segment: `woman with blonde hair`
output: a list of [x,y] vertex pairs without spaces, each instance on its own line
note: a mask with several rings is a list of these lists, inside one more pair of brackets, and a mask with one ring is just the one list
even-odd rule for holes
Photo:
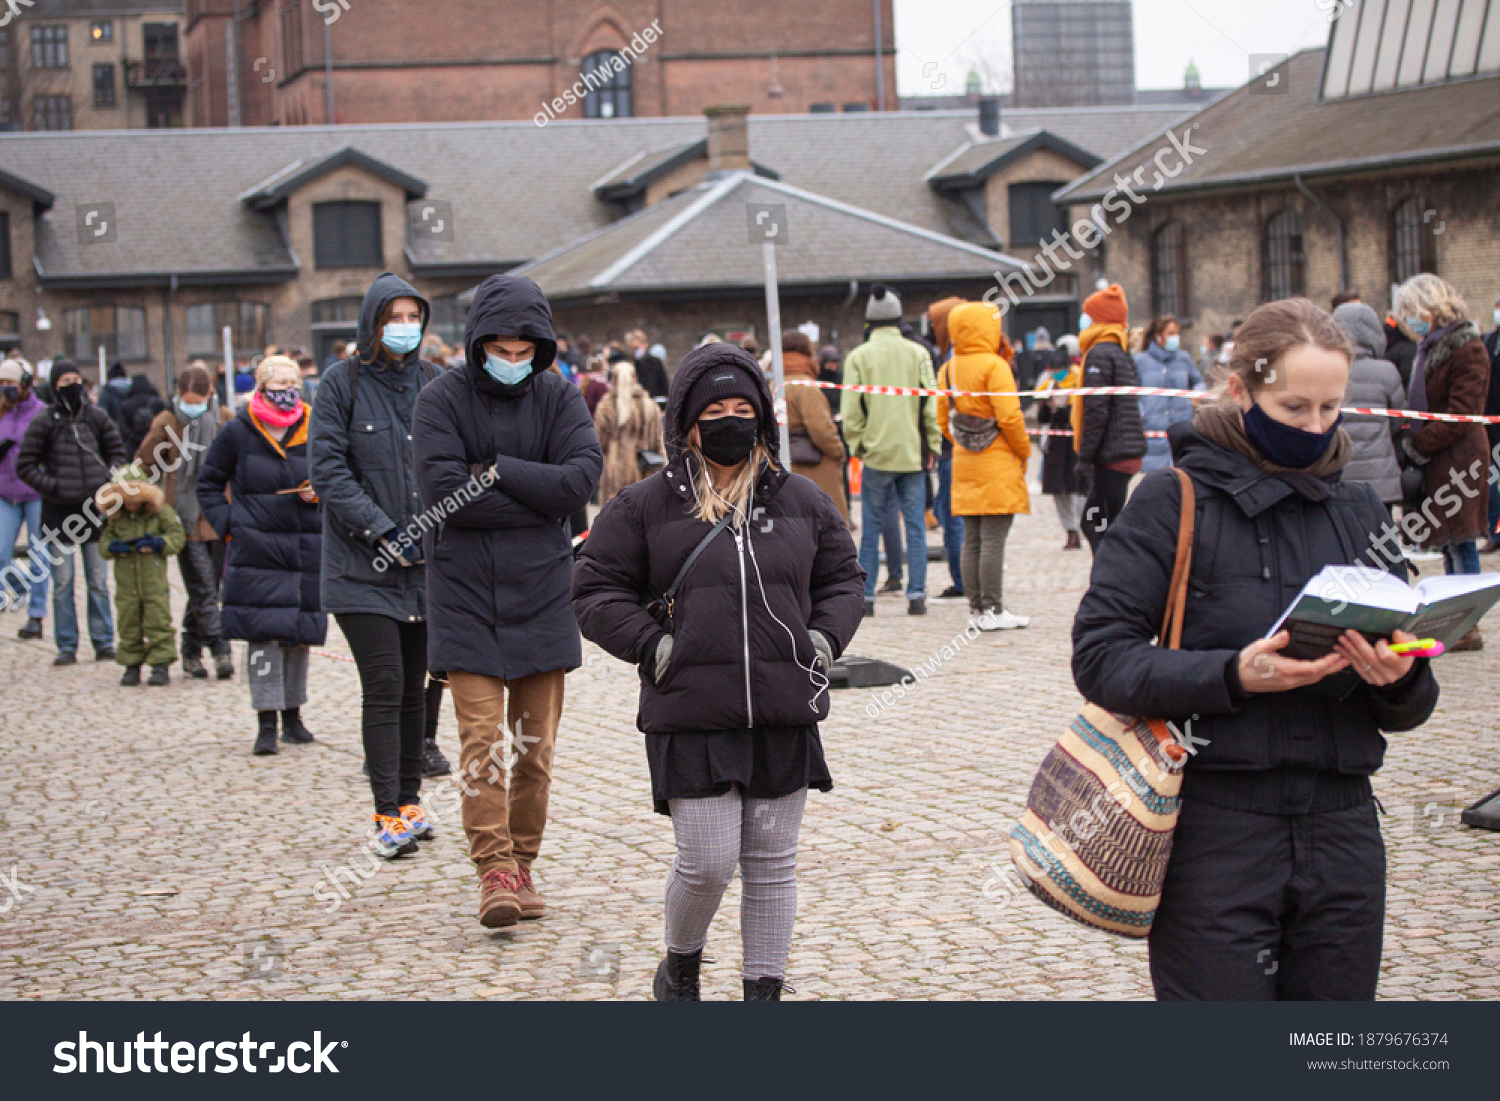
[[620,360],[610,370],[613,387],[609,395],[597,403],[594,413],[594,424],[604,456],[604,466],[599,485],[599,501],[602,506],[623,488],[653,473],[664,462],[661,411],[645,388],[637,382],[634,365]]
[[860,623],[864,594],[863,576],[850,534],[832,500],[808,480],[787,475],[771,458],[779,441],[772,392],[753,355],[729,343],[715,343],[689,352],[673,377],[665,418],[670,457],[666,470],[627,488],[602,509],[580,556],[572,593],[582,635],[640,669],[639,727],[645,734],[655,810],[672,818],[677,853],[665,889],[666,952],[653,985],[656,1000],[700,1001],[699,971],[709,927],[737,866],[742,878],[743,993],[745,1000],[780,1000],[795,912],[797,839],[808,788],[832,788],[816,724],[829,714],[828,674]]
[[[1455,289],[1435,274],[1417,274],[1397,289],[1393,305],[1404,327],[1419,340],[1406,404],[1410,409],[1435,413],[1483,414],[1488,391],[1490,364],[1479,327],[1469,317],[1467,305]],[[1406,459],[1423,471],[1423,501],[1417,510],[1425,518],[1425,534],[1412,536],[1424,548],[1441,549],[1446,573],[1480,573],[1476,541],[1487,533],[1486,484],[1490,465],[1486,432],[1481,424],[1427,421],[1418,423],[1402,444]],[[1483,645],[1476,626],[1452,649],[1479,649]],[[1462,506],[1452,513],[1447,497],[1461,498]],[[1447,496],[1437,496],[1447,486]]]
[[280,712],[282,741],[305,744],[315,739],[300,720],[300,707],[306,700],[309,647],[325,642],[327,622],[320,597],[322,519],[317,496],[309,482],[308,443],[309,410],[301,396],[302,374],[296,361],[286,356],[269,355],[255,369],[255,389],[249,401],[216,433],[197,478],[196,495],[199,507],[218,539],[228,539],[222,589],[222,638],[247,640],[251,705],[258,712],[259,728],[253,751],[256,756],[277,754],[277,716]]

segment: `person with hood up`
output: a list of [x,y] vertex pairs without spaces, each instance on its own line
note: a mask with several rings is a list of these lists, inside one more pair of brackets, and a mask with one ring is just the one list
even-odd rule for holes
[[[420,542],[422,503],[413,463],[412,424],[419,393],[443,372],[417,353],[430,318],[429,304],[409,283],[386,271],[374,279],[363,300],[352,354],[323,371],[310,421],[309,480],[322,504],[321,600],[323,612],[335,616],[359,671],[362,694],[362,739],[373,802],[372,848],[386,860],[417,850],[416,842],[433,837],[433,825],[418,801],[428,745],[426,570]],[[431,703],[440,706],[440,686]]]
[[117,361],[108,366],[106,376],[106,381],[99,394],[97,404],[116,424],[118,429],[122,404],[132,385],[132,381],[128,376],[123,364]]
[[[1386,339],[1379,317],[1371,307],[1360,302],[1350,301],[1335,307],[1332,317],[1357,351],[1351,366],[1345,401],[1347,406],[1398,409],[1405,408],[1406,396],[1396,366],[1383,358]],[[1343,474],[1343,481],[1368,483],[1387,506],[1400,503],[1403,498],[1396,442],[1402,422],[1390,417],[1347,414],[1342,425],[1353,443],[1353,452]]]
[[[964,542],[962,553],[963,588],[978,629],[989,631],[1025,628],[1030,619],[1005,610],[1002,595],[1005,545],[1015,514],[1030,514],[1026,470],[1031,448],[1019,399],[1013,396],[967,396],[937,398],[937,416],[943,434],[954,443],[952,509],[963,518]],[[938,373],[938,389],[1009,394],[1018,389],[1008,361],[1001,354],[1003,339],[997,310],[984,303],[968,303],[955,307],[946,320],[954,354]]]
[[[832,498],[847,526],[849,518],[844,482],[844,469],[847,453],[830,409],[819,388],[802,385],[786,386],[787,419],[792,472],[809,478]],[[784,375],[786,379],[817,379],[819,370],[813,359],[812,343],[806,334],[794,329],[782,333]]]
[[[962,575],[962,554],[964,535],[964,520],[952,509],[953,441],[945,435],[942,440],[938,464],[938,485],[931,509],[940,526],[951,583],[937,598],[941,600],[962,599],[965,594]],[[937,369],[952,358],[953,352],[948,324],[951,313],[957,306],[965,304],[965,300],[955,297],[949,297],[933,303],[928,310],[929,327],[938,350]]]
[[[1133,357],[1141,387],[1202,391],[1206,386],[1189,354],[1180,348],[1180,326],[1175,316],[1169,314],[1153,318],[1143,333],[1144,349]],[[1139,400],[1143,432],[1165,432],[1175,422],[1192,420],[1194,402],[1187,398],[1159,396],[1141,396]],[[1166,436],[1146,438],[1147,450],[1142,467],[1146,472],[1171,466],[1171,455]]]
[[[45,407],[32,391],[33,371],[29,363],[17,357],[0,361],[0,584],[4,584],[3,598],[7,609],[20,601],[23,592],[27,592],[27,622],[18,632],[19,639],[32,640],[42,638],[50,571],[41,540],[42,503],[38,492],[20,479],[16,471],[17,448],[29,425]],[[27,527],[29,551],[25,569],[14,563],[14,548],[23,524]]]
[[754,356],[728,343],[716,343],[689,352],[674,375],[664,421],[670,458],[665,470],[624,490],[602,510],[581,555],[572,593],[584,635],[616,657],[638,667],[641,686],[637,726],[644,732],[655,811],[671,816],[677,850],[665,891],[665,955],[652,985],[656,1000],[700,1000],[700,969],[709,926],[737,866],[742,878],[743,997],[747,1000],[780,1000],[795,913],[797,840],[808,788],[832,789],[816,724],[829,714],[828,674],[859,626],[865,585],[851,536],[832,499],[809,480],[789,475],[777,465],[778,430],[772,392]]
[[595,408],[593,422],[603,454],[604,464],[598,494],[600,505],[606,503],[624,487],[642,479],[653,471],[642,469],[643,451],[661,455],[663,451],[661,409],[642,385],[636,381],[635,367],[621,360],[611,368],[612,393]]
[[[1491,462],[1484,425],[1456,422],[1422,421],[1402,441],[1406,457],[1423,471],[1423,500],[1421,510],[1429,529],[1413,540],[1424,548],[1441,550],[1446,574],[1479,574],[1478,541],[1488,533],[1487,481]],[[1421,337],[1413,363],[1407,403],[1412,410],[1448,414],[1482,414],[1488,393],[1490,364],[1479,327],[1469,318],[1467,305],[1454,287],[1436,275],[1423,273],[1411,278],[1396,290],[1395,305],[1405,327]],[[1482,637],[1476,625],[1449,651],[1482,649]],[[1462,497],[1461,506],[1454,512],[1447,499]]]
[[[942,441],[933,400],[910,396],[875,395],[844,390],[841,402],[843,427],[849,454],[862,462],[860,563],[866,572],[866,616],[874,616],[880,541],[890,496],[894,489],[906,529],[908,613],[926,615],[926,469],[935,465]],[[869,338],[844,359],[844,384],[932,389],[935,379],[929,350],[901,335],[901,301],[892,289],[877,284],[866,305]]]
[[[414,462],[424,506],[447,514],[423,539],[428,569],[428,668],[446,675],[454,700],[461,741],[462,817],[481,890],[479,921],[489,929],[543,916],[546,908],[531,876],[545,830],[555,740],[563,703],[565,672],[582,664],[581,641],[569,596],[574,562],[568,519],[585,507],[599,482],[604,458],[580,389],[550,370],[556,351],[550,306],[537,285],[526,277],[504,274],[487,278],[475,292],[464,330],[466,365],[446,372],[421,392],[413,424]],[[500,763],[513,751],[515,761],[508,787]]]
[[[1128,395],[1074,398],[1072,420],[1075,447],[1090,483],[1083,521],[1084,534],[1095,554],[1109,527],[1124,507],[1132,476],[1141,471],[1147,449],[1138,398]],[[1138,386],[1136,367],[1126,350],[1128,342],[1128,304],[1122,286],[1112,284],[1085,299],[1079,342],[1084,359],[1082,388]]]
[[134,455],[147,435],[156,416],[167,408],[155,386],[144,373],[139,373],[131,378],[130,387],[122,400],[117,421],[127,455]]
[[166,559],[179,553],[187,542],[183,525],[161,489],[139,465],[123,467],[95,496],[96,505],[107,518],[100,539],[102,557],[115,561],[116,602],[119,628],[118,663],[126,668],[119,683],[130,688],[141,685],[141,665],[151,665],[149,686],[169,685],[169,669],[176,657]]
[[205,648],[213,655],[216,677],[223,682],[234,676],[230,644],[223,638],[219,597],[219,578],[222,571],[223,546],[197,503],[196,484],[202,461],[222,424],[230,420],[229,412],[219,406],[206,365],[196,360],[177,377],[177,391],[172,406],[157,415],[134,457],[151,481],[161,486],[167,503],[174,508],[186,531],[186,543],[176,558],[187,595],[182,624],[181,652],[184,672],[195,680],[208,678],[201,658]]
[[[1370,776],[1382,766],[1387,732],[1413,731],[1430,717],[1440,694],[1429,659],[1394,653],[1385,638],[1373,644],[1351,629],[1326,656],[1305,661],[1287,656],[1288,632],[1265,636],[1308,581],[1327,565],[1359,563],[1407,579],[1389,515],[1370,486],[1340,478],[1353,449],[1339,422],[1353,349],[1329,316],[1304,297],[1262,305],[1247,318],[1237,335],[1225,400],[1198,406],[1192,422],[1170,428],[1175,466],[1190,478],[1196,503],[1190,577],[1178,649],[1157,645],[1172,579],[1183,493],[1178,472],[1148,474],[1097,550],[1091,580],[1074,621],[1072,671],[1083,698],[1109,711],[1168,720],[1190,735],[1166,877],[1148,940],[1150,973],[1157,998],[1165,1000],[1372,1000],[1379,982],[1386,889],[1385,853]],[[1108,869],[1098,850],[1107,829],[1079,851],[1088,866]],[[1107,870],[1101,873],[1115,890],[1138,891]]]
[[300,708],[306,701],[309,648],[325,642],[327,623],[319,598],[322,523],[317,495],[308,481],[308,408],[300,396],[301,372],[294,359],[274,354],[260,361],[254,373],[255,389],[248,403],[217,432],[197,478],[196,496],[200,510],[220,540],[228,540],[222,586],[222,637],[247,641],[251,707],[257,712],[259,727],[252,753],[258,756],[277,754],[277,715],[281,716],[282,740],[298,745],[315,740],[300,719]]
[[50,558],[57,653],[54,666],[75,665],[79,631],[74,597],[75,551],[82,557],[87,587],[88,627],[97,662],[115,660],[114,631],[105,563],[98,549],[98,533],[103,520],[92,506],[93,495],[125,461],[126,453],[116,425],[103,410],[89,402],[83,377],[74,361],[62,357],[52,364],[51,377],[54,405],[33,417],[16,451],[16,475],[40,494],[42,530],[57,532],[61,538],[56,545],[43,550]]

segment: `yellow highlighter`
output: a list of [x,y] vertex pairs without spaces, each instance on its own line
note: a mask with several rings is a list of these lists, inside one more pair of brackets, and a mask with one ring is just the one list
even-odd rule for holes
[[1392,653],[1400,655],[1410,654],[1415,657],[1435,657],[1444,653],[1445,648],[1443,643],[1434,639],[1428,638],[1415,640],[1409,642],[1393,644],[1389,647]]

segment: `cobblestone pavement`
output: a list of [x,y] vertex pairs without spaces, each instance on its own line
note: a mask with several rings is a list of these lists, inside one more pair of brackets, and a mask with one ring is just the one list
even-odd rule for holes
[[[536,876],[551,908],[547,919],[491,934],[476,923],[477,888],[454,814],[419,855],[372,868],[360,841],[371,808],[360,766],[358,678],[353,664],[316,656],[305,719],[320,740],[267,759],[249,756],[255,726],[244,682],[174,682],[170,688],[119,688],[114,664],[51,669],[52,645],[15,640],[20,615],[0,616],[0,674],[5,712],[0,748],[0,796],[7,842],[0,867],[0,998],[645,998],[660,953],[662,883],[672,850],[669,820],[651,813],[633,671],[586,644],[586,665],[569,676],[548,831]],[[915,693],[872,720],[873,691],[839,691],[823,734],[836,789],[809,797],[801,845],[798,918],[788,973],[797,999],[1149,998],[1145,946],[1077,927],[1029,898],[986,899],[983,886],[1006,862],[1005,841],[1040,759],[1079,703],[1068,672],[1069,626],[1091,562],[1087,551],[1065,553],[1050,503],[1033,490],[1036,515],[1018,521],[1010,545],[1006,603],[1033,626],[964,644]],[[1381,995],[1387,998],[1488,998],[1500,991],[1500,836],[1458,827],[1458,808],[1500,785],[1500,739],[1494,720],[1498,657],[1495,650],[1441,659],[1442,706],[1423,731],[1396,736],[1375,787],[1386,809],[1390,889]],[[851,652],[915,665],[960,635],[967,614],[962,602],[934,602],[926,619],[908,618],[902,600],[884,597]],[[739,998],[738,884],[733,886],[710,933],[704,997]],[[457,759],[451,703],[445,703],[440,742]],[[945,565],[931,563],[930,591],[947,585]],[[439,808],[452,802],[452,787],[436,791]],[[328,650],[348,653],[332,628]]]

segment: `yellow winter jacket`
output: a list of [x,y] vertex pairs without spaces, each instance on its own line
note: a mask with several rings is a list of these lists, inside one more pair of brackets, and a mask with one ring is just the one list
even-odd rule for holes
[[[938,421],[945,436],[953,441],[949,417],[955,413],[995,419],[1000,434],[984,451],[974,454],[955,442],[952,473],[952,512],[960,516],[1029,513],[1029,494],[1024,475],[1031,448],[1019,399],[1014,396],[938,398]],[[997,353],[1001,343],[1000,323],[991,307],[978,302],[956,307],[948,317],[948,329],[954,351],[953,358],[941,368],[939,388],[988,392],[1017,390],[1010,365]]]

